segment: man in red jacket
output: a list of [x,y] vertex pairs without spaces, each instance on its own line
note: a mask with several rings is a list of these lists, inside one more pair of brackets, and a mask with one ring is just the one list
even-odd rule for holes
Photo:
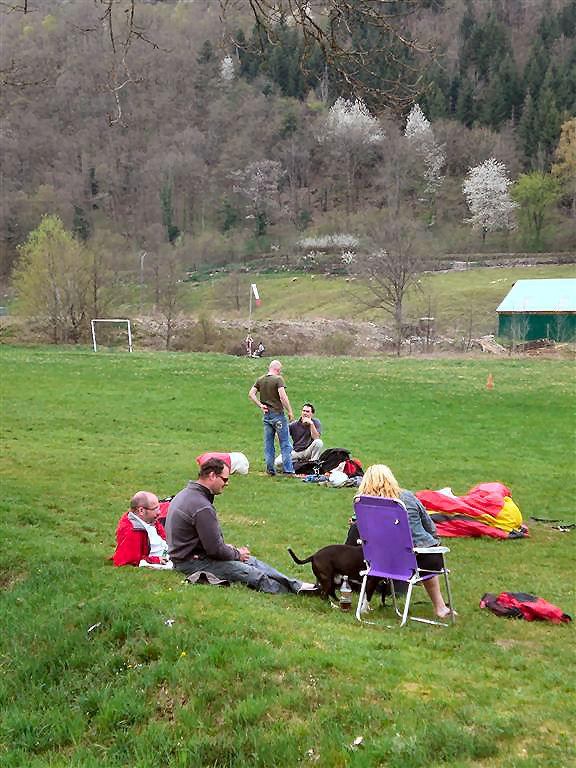
[[169,562],[164,528],[157,519],[160,512],[159,502],[157,496],[151,492],[141,491],[132,496],[130,510],[121,516],[116,532],[117,546],[113,558],[114,565],[118,566],[129,565],[139,566],[142,560],[144,564],[168,567]]

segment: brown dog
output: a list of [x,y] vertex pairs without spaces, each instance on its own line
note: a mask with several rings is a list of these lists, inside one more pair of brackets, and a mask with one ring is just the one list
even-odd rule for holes
[[[358,592],[363,578],[359,571],[366,569],[362,547],[348,545],[336,544],[324,547],[305,559],[299,559],[292,550],[288,548],[289,553],[294,561],[300,565],[310,563],[315,576],[320,586],[323,598],[332,597],[336,599],[335,589],[343,576],[347,576],[351,587]],[[370,600],[379,581],[379,578],[371,577],[367,580],[366,599]]]

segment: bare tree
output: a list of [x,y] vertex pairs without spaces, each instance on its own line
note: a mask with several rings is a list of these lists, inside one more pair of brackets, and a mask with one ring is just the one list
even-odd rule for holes
[[378,162],[375,167],[375,185],[378,189],[382,197],[382,207],[396,215],[400,213],[404,203],[408,201],[417,194],[416,183],[419,172],[419,158],[413,150],[396,123],[389,119],[384,126],[386,141]]
[[255,221],[255,234],[259,236],[265,234],[272,212],[279,209],[279,188],[281,180],[285,173],[279,161],[265,160],[250,163],[244,169],[233,172],[231,176],[235,181],[234,190],[246,200],[248,213]]
[[241,271],[240,266],[234,265],[229,268],[228,275],[222,280],[218,280],[217,285],[214,286],[214,304],[225,311],[230,309],[239,314],[242,310],[246,310],[249,301],[250,281],[250,277]]
[[165,245],[161,250],[160,257],[157,262],[157,293],[156,310],[162,315],[165,325],[165,349],[170,351],[173,335],[175,322],[182,307],[183,290],[183,272],[182,261],[184,257],[183,249],[179,243],[175,245]]
[[357,255],[351,265],[354,272],[365,278],[366,283],[357,299],[367,307],[378,308],[392,316],[394,324],[397,354],[399,355],[403,338],[404,312],[404,304],[407,294],[412,290],[418,288],[418,279],[425,267],[427,259],[424,239],[417,222],[388,216],[381,223],[377,231],[372,234],[373,249],[363,255]]
[[527,341],[527,338],[530,327],[530,316],[525,312],[520,313],[516,313],[511,316],[510,329],[510,341],[509,354],[516,353],[521,345]]
[[[142,42],[156,50],[165,50],[155,41],[149,37],[145,26],[138,12],[136,0],[94,0],[93,5],[97,15],[86,14],[82,26],[75,26],[75,31],[83,35],[94,35],[103,32],[107,73],[104,86],[105,90],[112,96],[114,107],[107,115],[110,126],[117,125],[126,127],[124,115],[122,94],[127,87],[142,81],[142,77],[133,73],[130,58],[131,49],[135,42]],[[9,67],[0,69],[0,85],[20,88],[45,84],[48,78],[39,76],[32,79],[22,74],[25,66],[12,61]],[[25,15],[39,10],[35,3],[27,0],[20,0],[20,2],[0,2],[8,13],[19,12]]]

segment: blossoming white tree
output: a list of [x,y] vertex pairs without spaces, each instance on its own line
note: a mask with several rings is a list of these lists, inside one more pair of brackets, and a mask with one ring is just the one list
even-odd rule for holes
[[325,121],[323,134],[319,136],[319,141],[330,140],[342,140],[363,146],[367,146],[382,140],[383,134],[378,119],[373,116],[361,99],[349,100],[342,98],[338,98],[330,110]]
[[490,158],[483,163],[470,169],[468,174],[463,184],[463,190],[471,216],[467,221],[472,224],[473,229],[481,230],[483,242],[487,233],[499,230],[514,229],[516,225],[514,215],[514,211],[519,205],[512,201],[509,194],[509,188],[512,183],[508,177],[505,165],[494,158]]
[[405,129],[405,136],[421,160],[423,165],[422,175],[424,182],[424,188],[423,193],[433,208],[436,193],[444,178],[441,173],[446,161],[445,148],[436,142],[431,124],[417,103],[412,108],[408,116]]
[[228,83],[234,80],[235,76],[235,70],[234,63],[231,57],[227,54],[222,60],[220,64],[220,78],[224,83]]
[[368,161],[371,156],[371,151],[384,139],[384,133],[377,118],[372,115],[361,99],[351,100],[338,98],[324,119],[317,135],[318,142],[327,145],[334,153],[337,167],[344,170],[346,183],[347,209],[349,213],[353,202],[356,198],[356,185],[362,163]]

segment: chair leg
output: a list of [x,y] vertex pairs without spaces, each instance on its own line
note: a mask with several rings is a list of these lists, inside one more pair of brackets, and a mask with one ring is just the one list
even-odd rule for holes
[[408,615],[412,593],[413,586],[414,586],[413,582],[409,582],[409,584],[405,600],[404,613],[403,611],[400,627],[403,627],[406,623]]
[[398,617],[403,616],[398,607],[398,603],[395,590],[394,583],[393,579],[386,579],[390,587],[393,606],[395,612]]
[[366,573],[363,578],[359,597],[356,612],[356,619],[361,622],[362,620],[361,616],[362,612],[362,607],[364,602],[366,591],[366,586],[367,582],[368,574]]
[[444,567],[444,578],[446,586],[446,590],[448,599],[448,604],[450,608],[451,612],[451,618],[452,624],[455,624],[455,618],[454,609],[451,590],[448,575],[449,571]]

